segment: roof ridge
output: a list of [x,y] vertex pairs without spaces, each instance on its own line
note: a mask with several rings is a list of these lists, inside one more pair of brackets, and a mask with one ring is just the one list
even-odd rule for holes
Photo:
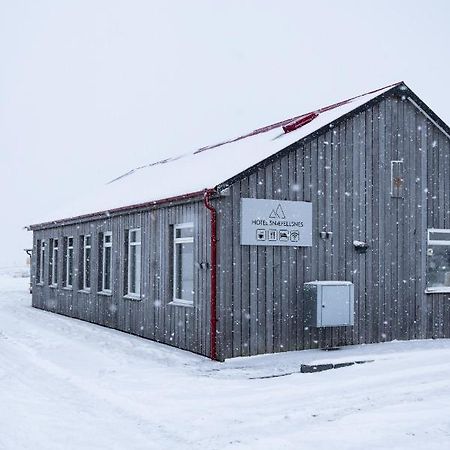
[[311,115],[315,117],[320,114],[342,106],[362,97],[373,94],[380,91],[400,85],[405,82],[400,81],[347,99],[323,107],[300,115],[258,128],[246,134],[210,145],[205,146],[193,151],[170,157],[137,167],[109,181],[107,184],[110,184],[134,173],[139,170],[157,165],[175,161],[187,156],[190,156],[198,154],[208,150],[239,141],[243,139],[267,132],[277,128],[283,127],[285,133],[286,133],[295,129],[292,125],[301,119]]

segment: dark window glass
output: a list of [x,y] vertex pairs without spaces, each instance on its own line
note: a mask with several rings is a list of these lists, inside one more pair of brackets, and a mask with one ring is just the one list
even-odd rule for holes
[[91,248],[89,247],[85,247],[85,259],[84,276],[85,282],[84,287],[86,288],[90,288],[90,272],[91,252]]
[[63,266],[63,283],[65,287],[70,288],[72,287],[73,279],[73,237],[64,237],[64,244],[63,253],[64,257]]
[[58,282],[58,264],[59,260],[58,255],[58,239],[55,239],[54,242],[54,246],[53,265],[54,269],[53,280],[53,284],[57,284]]
[[188,301],[193,301],[194,287],[194,268],[193,245],[192,241],[187,243],[177,243],[175,246],[175,276],[176,280],[175,285],[176,286],[175,295],[176,299],[180,299]]
[[58,239],[54,238],[55,239],[50,239],[49,260],[49,283],[52,285],[56,285],[58,282]]
[[450,233],[448,232],[442,232],[434,231],[430,231],[429,235],[429,239],[430,241],[434,240],[441,241],[450,241]]
[[91,246],[90,244],[91,240],[91,235],[85,235],[81,236],[80,257],[80,288],[87,290],[91,288],[90,271]]
[[37,240],[36,247],[36,283],[41,283],[42,280],[41,275],[41,269],[42,259],[41,261],[42,255],[42,242],[41,240]]
[[129,230],[128,235],[128,261],[127,259],[128,267],[127,294],[135,295],[140,296],[141,272],[141,229],[135,229],[133,230]]
[[176,238],[193,238],[193,227],[184,227],[182,228],[176,228]]
[[41,243],[40,262],[40,270],[39,281],[40,283],[44,283],[44,277],[45,257],[45,247],[46,245],[44,240],[43,239]]
[[107,290],[111,290],[111,264],[112,248],[109,246],[104,248],[104,284],[103,289]]
[[427,253],[427,288],[435,289],[444,288],[450,288],[450,246],[442,245],[429,245]]
[[67,265],[67,272],[68,270],[67,278],[67,282],[68,286],[72,286],[73,282],[73,247],[69,247],[68,249],[68,253],[67,258],[68,258]]

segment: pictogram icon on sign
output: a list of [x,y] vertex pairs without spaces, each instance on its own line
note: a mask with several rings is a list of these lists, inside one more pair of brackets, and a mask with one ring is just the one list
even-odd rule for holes
[[276,241],[278,238],[278,231],[275,229],[272,229],[268,230],[268,240],[271,241]]
[[295,230],[294,230],[290,232],[290,241],[293,242],[298,242],[300,237],[300,235],[299,231]]
[[259,241],[265,241],[266,239],[266,230],[262,229],[258,229],[257,231],[256,229],[256,239]]
[[290,232],[287,230],[280,230],[279,233],[279,240],[282,241],[289,241],[289,236]]

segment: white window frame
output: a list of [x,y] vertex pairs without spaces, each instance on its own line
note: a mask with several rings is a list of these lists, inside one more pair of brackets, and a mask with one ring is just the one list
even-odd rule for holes
[[[427,247],[431,245],[436,246],[449,246],[450,248],[450,229],[428,228],[427,231]],[[450,293],[450,287],[428,287],[427,285],[425,293]],[[443,233],[449,235],[449,240],[436,240],[430,239],[431,233]],[[428,282],[428,278],[427,280],[428,272],[428,263],[427,261],[426,272],[426,285]]]
[[[87,249],[90,249],[90,258],[92,255],[92,235],[90,234],[86,234],[88,235],[83,235],[83,252],[82,271],[83,283],[82,290],[89,292],[91,288],[91,286],[86,286],[86,261]],[[90,243],[88,246],[86,243],[88,237],[90,239]],[[90,273],[91,265],[91,260],[89,260],[89,271]],[[92,284],[91,276],[89,276],[90,281],[90,285]]]
[[[133,228],[128,230],[128,234],[127,263],[128,266],[127,271],[127,293],[125,297],[141,299],[141,283],[142,261],[142,254],[141,256],[142,248],[142,233],[141,228]],[[136,273],[136,292],[130,292],[131,280],[131,266],[130,262],[131,248],[134,246],[139,247],[139,250],[136,254],[140,261],[140,266],[141,270]],[[139,241],[131,241],[130,237],[133,232],[139,232]]]
[[[73,278],[74,250],[74,237],[72,236],[67,236],[66,238],[65,259],[65,274],[64,287],[70,289],[73,287]],[[69,266],[70,268],[69,259],[69,253],[70,249],[72,252],[72,283],[69,284]],[[72,244],[71,245],[69,244],[70,240],[72,240]]]
[[[194,302],[193,300],[180,299],[176,297],[176,292],[178,291],[177,280],[177,270],[178,266],[177,249],[177,245],[188,243],[194,244],[194,236],[186,237],[181,237],[177,238],[177,230],[188,228],[192,228],[194,231],[194,226],[193,222],[183,223],[173,225],[173,280],[172,284],[173,294],[173,300],[171,303],[175,305],[192,307]],[[194,267],[192,269],[194,272]]]
[[45,275],[45,265],[44,267],[45,261],[45,239],[41,239],[40,242],[39,248],[39,252],[37,256],[39,259],[39,266],[38,281],[37,285],[44,285]]
[[[113,257],[112,250],[112,232],[104,232],[102,239],[102,268],[101,291],[103,293],[108,293],[108,294],[112,293],[112,261]],[[111,248],[111,256],[109,265],[110,287],[108,288],[105,287],[106,281],[106,248]],[[111,237],[110,238],[109,242],[105,242],[107,237]]]
[[[445,229],[429,228],[427,231],[427,239],[428,245],[445,245],[450,246],[450,234],[450,229]],[[449,235],[449,239],[447,240],[436,240],[430,239],[430,237],[431,233],[442,233],[447,234]]]
[[[51,241],[51,253],[52,251],[51,260],[51,271],[50,276],[51,274],[50,285],[52,287],[57,287],[58,283],[58,262],[59,242],[59,238],[52,238]],[[56,245],[55,247],[55,243],[56,241]]]

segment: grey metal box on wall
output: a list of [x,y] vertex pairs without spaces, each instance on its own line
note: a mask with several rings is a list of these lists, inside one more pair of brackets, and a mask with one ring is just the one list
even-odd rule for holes
[[305,325],[315,327],[350,326],[354,324],[354,287],[353,283],[346,281],[312,281],[304,284],[304,299]]

